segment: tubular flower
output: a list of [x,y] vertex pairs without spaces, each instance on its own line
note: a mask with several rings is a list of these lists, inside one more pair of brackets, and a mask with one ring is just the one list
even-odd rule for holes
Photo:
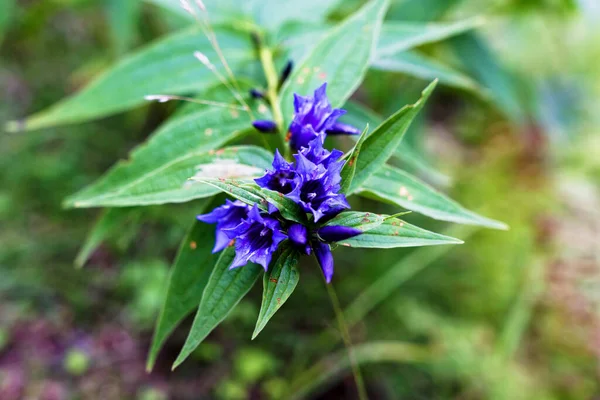
[[216,229],[216,234],[215,245],[212,252],[215,253],[225,249],[232,238],[228,234],[227,230],[234,228],[241,224],[248,214],[249,206],[238,200],[234,201],[226,200],[226,204],[216,208],[210,213],[196,216],[198,220],[206,223],[217,224]]
[[267,170],[264,176],[254,180],[258,185],[265,188],[279,192],[285,195],[293,191],[300,183],[300,177],[292,163],[286,162],[277,149],[272,164],[273,170]]
[[304,147],[307,147],[311,141],[317,138],[324,142],[326,131],[334,127],[338,118],[347,112],[341,109],[333,109],[330,104],[326,94],[326,82],[314,92],[314,96],[301,96],[294,93],[294,104],[295,114],[289,128],[290,136],[290,145],[293,150],[297,151]]
[[327,158],[328,162],[325,164],[316,164],[308,159],[305,155],[299,153],[295,155],[296,161],[296,168],[302,183],[286,196],[293,200],[302,207],[304,211],[313,213],[315,223],[324,216],[333,216],[345,209],[349,209],[350,207],[344,195],[339,193],[341,178],[340,173],[345,161],[334,161]]
[[249,210],[247,217],[238,226],[225,230],[228,236],[236,239],[235,243],[236,255],[230,267],[230,269],[246,265],[250,261],[262,265],[265,270],[267,270],[273,254],[276,250],[280,242],[287,238],[287,235],[282,232],[281,225],[279,221],[274,217],[267,213],[261,213],[256,204]]

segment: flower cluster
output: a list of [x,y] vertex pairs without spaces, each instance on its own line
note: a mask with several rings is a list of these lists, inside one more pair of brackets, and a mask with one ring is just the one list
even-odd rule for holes
[[213,252],[217,252],[235,242],[236,256],[230,268],[242,266],[250,261],[260,264],[267,270],[273,254],[281,242],[287,240],[301,252],[308,255],[314,253],[329,284],[333,274],[333,261],[330,244],[358,235],[362,231],[349,227],[325,224],[342,211],[350,208],[345,196],[340,192],[341,172],[345,162],[340,157],[344,154],[338,150],[329,151],[323,147],[326,133],[355,133],[355,128],[340,124],[335,120],[346,111],[332,108],[325,94],[325,84],[315,91],[314,97],[295,96],[295,115],[290,127],[291,138],[290,145],[296,152],[293,162],[289,162],[276,150],[271,170],[267,170],[264,176],[255,180],[260,187],[278,192],[295,202],[308,216],[306,225],[284,219],[276,208],[270,203],[268,211],[260,211],[256,204],[250,206],[238,201],[231,201],[207,214],[197,216],[200,221],[217,224],[216,241]]
[[[342,109],[333,109],[327,97],[326,92],[327,84],[325,83],[315,91],[313,96],[301,96],[297,94],[294,95],[294,103],[295,115],[289,127],[289,143],[291,148],[295,151],[299,151],[304,148],[309,146],[313,140],[318,139],[323,143],[325,139],[326,135],[339,135],[343,134],[356,135],[361,133],[356,127],[336,121],[347,112]],[[276,125],[273,121],[267,120],[258,120],[253,122],[253,126],[259,131],[267,133],[271,133],[276,131]]]

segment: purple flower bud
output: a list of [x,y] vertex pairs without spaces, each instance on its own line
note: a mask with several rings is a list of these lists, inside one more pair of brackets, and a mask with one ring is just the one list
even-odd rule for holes
[[326,242],[336,242],[345,240],[356,236],[361,234],[363,232],[360,230],[355,228],[344,226],[323,226],[317,232],[319,237]]
[[277,131],[277,126],[275,122],[270,120],[256,120],[251,123],[254,127],[254,128],[263,133],[273,133]]
[[334,262],[330,247],[328,244],[317,242],[313,243],[313,247],[316,257],[323,272],[326,282],[330,284],[334,271]]
[[278,85],[279,88],[283,87],[282,86],[289,77],[292,71],[293,67],[293,63],[290,59],[284,67],[279,78]]
[[249,92],[251,97],[257,99],[264,98],[264,94],[262,91],[253,88],[252,90],[251,88]]
[[234,201],[226,200],[225,205],[216,208],[210,213],[196,216],[198,220],[206,223],[217,224],[216,231],[215,245],[212,252],[215,253],[221,251],[228,245],[232,238],[227,234],[227,230],[234,228],[242,223],[242,220],[246,218],[249,210],[249,206],[238,200]]
[[310,254],[309,234],[307,229],[304,225],[298,224],[292,224],[288,229],[288,237],[291,242],[297,247],[303,250],[305,254]]
[[359,135],[363,132],[351,125],[339,122],[335,122],[330,128],[325,131],[329,135]]

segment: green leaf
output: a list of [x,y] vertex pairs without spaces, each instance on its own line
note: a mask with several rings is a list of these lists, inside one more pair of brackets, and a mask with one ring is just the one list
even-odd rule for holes
[[[158,204],[167,202],[163,199],[144,202],[129,201],[129,195],[141,192],[153,191],[157,180],[170,182],[180,188],[195,172],[194,167],[203,162],[211,162],[210,159],[196,159],[200,154],[207,153],[243,136],[250,132],[250,118],[245,114],[232,113],[227,109],[203,109],[169,121],[156,131],[149,140],[132,151],[128,160],[119,162],[99,180],[66,200],[66,207],[90,207],[104,205]],[[116,202],[111,202],[110,198],[118,198]],[[165,171],[170,168],[179,172]],[[214,152],[215,157],[221,155]]]
[[324,20],[340,0],[306,0],[295,2],[290,5],[290,1],[274,0],[259,0],[254,2],[254,13],[255,19],[258,25],[275,32],[284,24],[293,21],[319,22]]
[[526,119],[527,108],[523,103],[522,93],[519,88],[518,83],[513,75],[502,63],[494,53],[485,40],[474,33],[469,33],[452,39],[450,43],[457,57],[461,62],[464,69],[482,85],[490,90],[494,101],[498,107],[505,115],[514,120],[523,123]]
[[440,83],[448,86],[473,92],[482,96],[486,96],[485,90],[475,81],[463,73],[432,59],[426,57],[416,52],[405,51],[405,52],[383,56],[378,58],[373,62],[372,67],[379,70],[391,72],[401,73],[421,79],[427,80],[438,79]]
[[293,93],[304,95],[311,93],[324,82],[328,83],[327,91],[328,97],[333,107],[340,107],[362,82],[375,48],[383,17],[389,4],[389,0],[372,0],[347,19],[330,30],[316,45],[312,51],[303,61],[299,63],[283,88],[281,96],[281,105],[284,117],[287,125],[293,114]]
[[369,126],[368,123],[359,138],[357,142],[350,153],[342,169],[341,174],[341,184],[340,191],[343,193],[347,193],[351,186],[354,176],[356,169],[356,162],[363,144],[369,132]]
[[362,234],[338,243],[343,246],[359,248],[386,248],[409,247],[450,244],[459,244],[464,243],[460,240],[442,235],[422,229],[396,218],[388,218],[379,226],[369,230]]
[[129,226],[137,226],[141,216],[140,209],[122,208],[112,208],[104,210],[85,240],[84,244],[78,253],[75,260],[75,266],[82,268],[92,253],[97,249],[100,244],[108,238],[116,236],[118,233],[122,233],[125,228]]
[[463,0],[421,0],[417,1],[400,1],[394,3],[394,7],[390,9],[388,17],[391,20],[414,21],[432,21],[440,19],[450,12],[452,8],[465,1]]
[[386,22],[383,26],[377,48],[377,54],[375,60],[379,59],[381,56],[399,53],[427,44],[438,42],[451,37],[459,35],[479,27],[485,23],[485,19],[481,17],[476,17],[451,23],[418,23],[396,22]]
[[[195,51],[201,51],[220,69],[224,68],[218,63],[218,58],[212,49],[208,40],[198,29],[194,29],[172,35],[140,50],[129,56],[100,76],[78,93],[28,118],[23,122],[10,122],[7,126],[7,130],[12,131],[23,129],[31,130],[86,121],[120,112],[147,103],[144,96],[160,94],[182,94],[198,91],[214,84],[218,80],[212,72],[192,56]],[[253,60],[253,55],[247,34],[219,28],[216,33],[221,47],[232,68],[237,69]]]
[[207,152],[193,153],[170,164],[156,173],[142,179],[140,181],[101,196],[80,200],[69,199],[67,205],[76,207],[119,206],[145,205],[186,202],[194,199],[210,197],[220,191],[205,185],[195,183],[190,178],[195,179],[201,177],[218,176],[242,178],[260,177],[272,161],[272,156],[268,151],[256,146],[225,147],[218,151],[211,150]]
[[[431,181],[443,185],[449,184],[450,178],[438,171],[425,159],[423,155],[406,141],[402,141],[393,156],[411,171],[415,171],[424,176]],[[343,107],[348,111],[342,118],[343,121],[355,126],[363,126],[366,124],[377,127],[383,122],[383,118],[378,114],[362,105],[352,101],[348,101]],[[415,125],[411,125],[414,130]]]
[[173,369],[180,365],[196,348],[217,325],[224,320],[229,313],[247,293],[255,283],[263,269],[261,266],[251,263],[241,267],[230,270],[229,268],[235,256],[235,251],[234,247],[227,247],[221,254],[209,278],[203,294],[201,302],[188,337],[179,355],[173,365]]
[[197,177],[192,180],[213,186],[239,200],[251,205],[257,204],[257,206],[263,210],[268,211],[268,202],[276,207],[283,217],[289,220],[304,224],[306,223],[306,214],[294,201],[277,192],[262,188],[250,181],[241,181],[230,179],[222,179]]
[[425,103],[435,88],[437,81],[434,81],[423,91],[422,96],[415,104],[405,106],[389,118],[377,128],[367,138],[362,146],[362,150],[357,160],[355,173],[349,193],[353,193],[373,174],[382,167],[395,152],[401,142],[403,136],[416,116],[423,107]]
[[141,10],[141,1],[134,1],[108,0],[106,4],[108,20],[110,29],[111,37],[114,49],[116,55],[122,55],[130,48],[134,41],[137,30],[137,26]]
[[361,195],[385,201],[391,204],[395,204],[409,210],[417,212],[435,219],[463,224],[483,226],[498,229],[507,229],[506,224],[479,215],[466,209],[437,190],[408,173],[392,166],[385,166],[369,178],[358,190]]
[[339,214],[334,218],[327,222],[324,226],[345,226],[355,228],[365,232],[378,227],[383,224],[387,216],[366,212],[359,212],[350,211],[346,212],[343,212]]
[[288,244],[283,243],[280,247],[278,252],[271,263],[269,272],[264,274],[263,281],[263,291],[262,304],[256,326],[251,339],[254,339],[261,332],[272,317],[284,304],[295,289],[299,280],[299,272],[297,266],[300,257],[299,253]]
[[[182,242],[170,273],[163,305],[158,318],[147,362],[147,369],[152,370],[159,352],[166,339],[180,322],[195,308],[200,304],[203,291],[206,286],[213,268],[219,256],[212,253],[215,237],[215,226],[197,221]],[[216,205],[217,201],[210,202],[204,211]]]

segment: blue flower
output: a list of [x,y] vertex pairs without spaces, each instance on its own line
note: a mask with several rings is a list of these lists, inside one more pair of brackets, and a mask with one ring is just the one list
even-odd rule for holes
[[274,217],[267,213],[261,213],[256,204],[249,211],[246,217],[238,226],[225,230],[228,236],[235,239],[235,243],[236,255],[229,269],[231,269],[245,265],[250,261],[261,265],[267,271],[273,254],[276,250],[280,242],[287,238],[287,235],[282,232],[281,225],[279,221]]
[[293,200],[302,207],[304,211],[313,213],[315,223],[324,216],[333,216],[341,211],[350,207],[344,195],[339,193],[341,178],[340,173],[344,164],[344,160],[337,160],[329,156],[325,157],[325,162],[317,164],[311,161],[302,153],[295,154],[296,162],[296,170],[300,177],[300,184],[291,192],[285,196]]
[[300,178],[293,164],[286,162],[279,152],[280,151],[276,150],[274,160],[272,164],[273,170],[267,170],[264,176],[254,180],[261,187],[279,192],[283,194],[287,194],[293,191],[300,183]]
[[301,96],[294,93],[294,104],[295,114],[289,128],[290,140],[290,145],[293,150],[297,151],[304,147],[307,147],[311,141],[317,138],[324,142],[326,131],[334,128],[339,117],[347,112],[341,109],[333,109],[330,104],[326,94],[326,83],[325,83],[315,91],[313,96]]
[[315,139],[309,142],[308,146],[299,151],[302,155],[315,164],[321,164],[327,169],[332,162],[338,161],[343,154],[341,150],[333,149],[331,152],[323,147],[323,143],[318,139]]
[[249,206],[238,200],[234,201],[226,200],[226,204],[216,208],[210,213],[196,216],[198,220],[207,223],[217,224],[216,229],[216,234],[215,245],[212,252],[215,253],[221,251],[228,245],[232,238],[228,235],[227,230],[234,228],[241,224],[243,219],[247,217],[249,209]]

